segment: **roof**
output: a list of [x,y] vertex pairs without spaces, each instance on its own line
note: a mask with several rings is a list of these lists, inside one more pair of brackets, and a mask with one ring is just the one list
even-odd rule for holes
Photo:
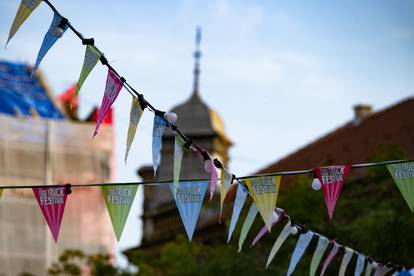
[[352,121],[344,125],[276,162],[258,171],[258,173],[267,173],[279,171],[300,169],[337,164],[349,164],[369,162],[373,154],[379,152],[387,147],[395,145],[399,146],[405,152],[408,157],[414,157],[414,122],[412,119],[414,116],[414,98],[409,98],[381,111],[374,113],[357,124]]
[[43,82],[41,74],[37,72],[31,79],[31,69],[28,65],[19,63],[13,63],[4,61],[0,61],[0,91],[2,100],[0,104],[0,113],[16,116],[31,116],[35,115],[43,118],[61,120],[65,118],[64,114],[59,109],[51,96],[47,90],[46,84]]
[[[173,108],[171,111],[177,113],[178,117],[177,123],[179,126],[181,131],[187,135],[191,137],[198,136],[213,136],[217,135],[221,138],[231,143],[225,132],[224,125],[223,121],[217,112],[208,107],[206,103],[201,99],[198,93],[193,93],[189,100]],[[166,131],[166,136],[174,135]]]

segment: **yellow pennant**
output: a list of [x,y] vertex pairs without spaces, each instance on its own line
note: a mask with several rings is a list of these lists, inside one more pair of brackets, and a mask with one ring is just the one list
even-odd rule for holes
[[252,197],[255,202],[260,213],[270,233],[272,225],[272,221],[273,213],[275,209],[279,190],[280,186],[281,176],[266,176],[262,177],[258,177],[244,180]]
[[0,199],[3,193],[3,189],[0,189]]
[[6,45],[8,44],[8,43],[15,34],[19,28],[23,23],[30,15],[35,8],[40,4],[42,0],[22,0],[17,13],[15,17],[9,33],[8,39]]

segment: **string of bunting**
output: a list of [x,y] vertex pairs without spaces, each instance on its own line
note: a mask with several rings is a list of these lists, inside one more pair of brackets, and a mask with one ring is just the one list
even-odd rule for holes
[[[318,237],[318,244],[312,259],[310,273],[314,275],[326,249],[331,246],[330,252],[323,264],[321,275],[323,275],[332,260],[341,248],[345,251],[341,265],[339,275],[344,275],[347,267],[354,253],[359,255],[354,275],[358,275],[363,271],[365,259],[367,258],[366,275],[370,275],[372,269],[376,269],[375,275],[384,275],[394,267],[401,271],[401,267],[381,260],[377,262],[352,249],[341,245],[334,240],[330,241],[320,234],[307,230],[299,224],[293,222],[283,210],[276,208],[277,201],[282,175],[313,173],[312,189],[318,190],[322,188],[329,216],[332,220],[335,207],[346,177],[352,168],[379,166],[387,166],[410,209],[414,212],[414,160],[395,160],[376,163],[332,166],[311,169],[241,177],[237,177],[224,168],[218,159],[213,159],[212,155],[197,145],[181,132],[176,124],[177,117],[175,113],[158,110],[128,83],[108,62],[107,58],[97,47],[93,38],[86,38],[72,26],[69,20],[61,15],[49,0],[22,0],[8,36],[6,46],[22,24],[39,5],[43,1],[54,11],[53,19],[40,48],[32,74],[37,70],[46,54],[64,33],[69,29],[79,38],[86,47],[84,61],[72,102],[76,99],[85,80],[99,61],[108,68],[107,80],[97,122],[94,130],[93,137],[98,134],[100,125],[109,109],[115,101],[123,87],[132,96],[132,100],[125,156],[126,162],[141,117],[146,107],[155,114],[154,119],[152,147],[153,170],[155,177],[159,161],[162,138],[165,128],[169,128],[176,133],[175,138],[173,180],[135,183],[107,183],[76,185],[0,186],[0,198],[4,189],[31,188],[55,240],[57,240],[67,198],[73,187],[97,186],[101,187],[117,240],[121,237],[128,215],[139,185],[168,184],[176,203],[189,239],[191,241],[208,185],[211,200],[215,194],[217,182],[220,182],[220,218],[224,200],[231,186],[238,185],[228,236],[228,242],[230,240],[242,208],[248,194],[253,200],[243,224],[239,239],[239,252],[258,213],[260,213],[265,225],[252,242],[253,247],[264,234],[271,231],[273,225],[284,219],[288,221],[273,246],[266,264],[266,268],[289,235],[300,233],[287,274],[293,273],[296,265],[314,236]],[[203,157],[206,172],[210,173],[210,180],[180,180],[181,162],[184,150],[188,149]]]

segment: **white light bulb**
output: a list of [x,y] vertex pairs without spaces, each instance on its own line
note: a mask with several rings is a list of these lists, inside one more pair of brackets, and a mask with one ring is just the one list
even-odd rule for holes
[[277,222],[279,219],[279,215],[275,212],[274,212],[272,217],[272,221],[275,222]]
[[375,260],[372,264],[372,266],[375,270],[377,268],[378,264]]
[[206,160],[204,163],[204,168],[206,172],[210,173],[211,171],[211,162],[210,160]]
[[177,120],[177,114],[173,112],[165,112],[163,116],[165,120],[166,120],[171,124],[175,124]]
[[311,185],[313,190],[320,190],[321,188],[321,183],[318,178],[314,178]]
[[298,232],[298,230],[296,226],[292,226],[290,229],[290,234],[292,235],[296,235]]
[[56,27],[55,27],[53,31],[53,35],[59,38],[62,36],[65,30],[62,28],[58,26]]

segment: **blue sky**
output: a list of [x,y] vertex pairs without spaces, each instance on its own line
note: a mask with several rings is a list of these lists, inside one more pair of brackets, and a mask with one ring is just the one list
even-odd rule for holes
[[[191,92],[195,26],[202,26],[201,94],[204,100],[222,116],[229,136],[235,144],[231,151],[231,169],[237,176],[253,172],[277,160],[350,120],[353,116],[352,106],[358,103],[372,104],[377,111],[414,94],[414,2],[410,0],[324,1],[234,1],[221,0],[201,1],[79,1],[52,0],[58,9],[87,37],[94,36],[97,45],[106,55],[113,66],[120,72],[158,108],[167,110],[187,99]],[[136,169],[151,162],[151,140],[152,114],[146,113],[143,118],[126,167],[123,162],[130,96],[123,92],[115,103],[116,131],[117,181],[137,181]],[[59,94],[77,80],[82,65],[84,48],[76,37],[69,31],[54,45],[40,66],[55,93]],[[34,63],[40,44],[53,16],[48,7],[43,3],[24,24],[5,50],[0,50],[0,59]],[[100,105],[107,71],[98,65],[85,83],[81,95],[82,115],[86,115],[94,105]],[[0,1],[0,44],[4,44],[20,1]],[[140,225],[136,218],[142,202],[140,194],[129,220],[120,247],[138,243],[141,236]]]

